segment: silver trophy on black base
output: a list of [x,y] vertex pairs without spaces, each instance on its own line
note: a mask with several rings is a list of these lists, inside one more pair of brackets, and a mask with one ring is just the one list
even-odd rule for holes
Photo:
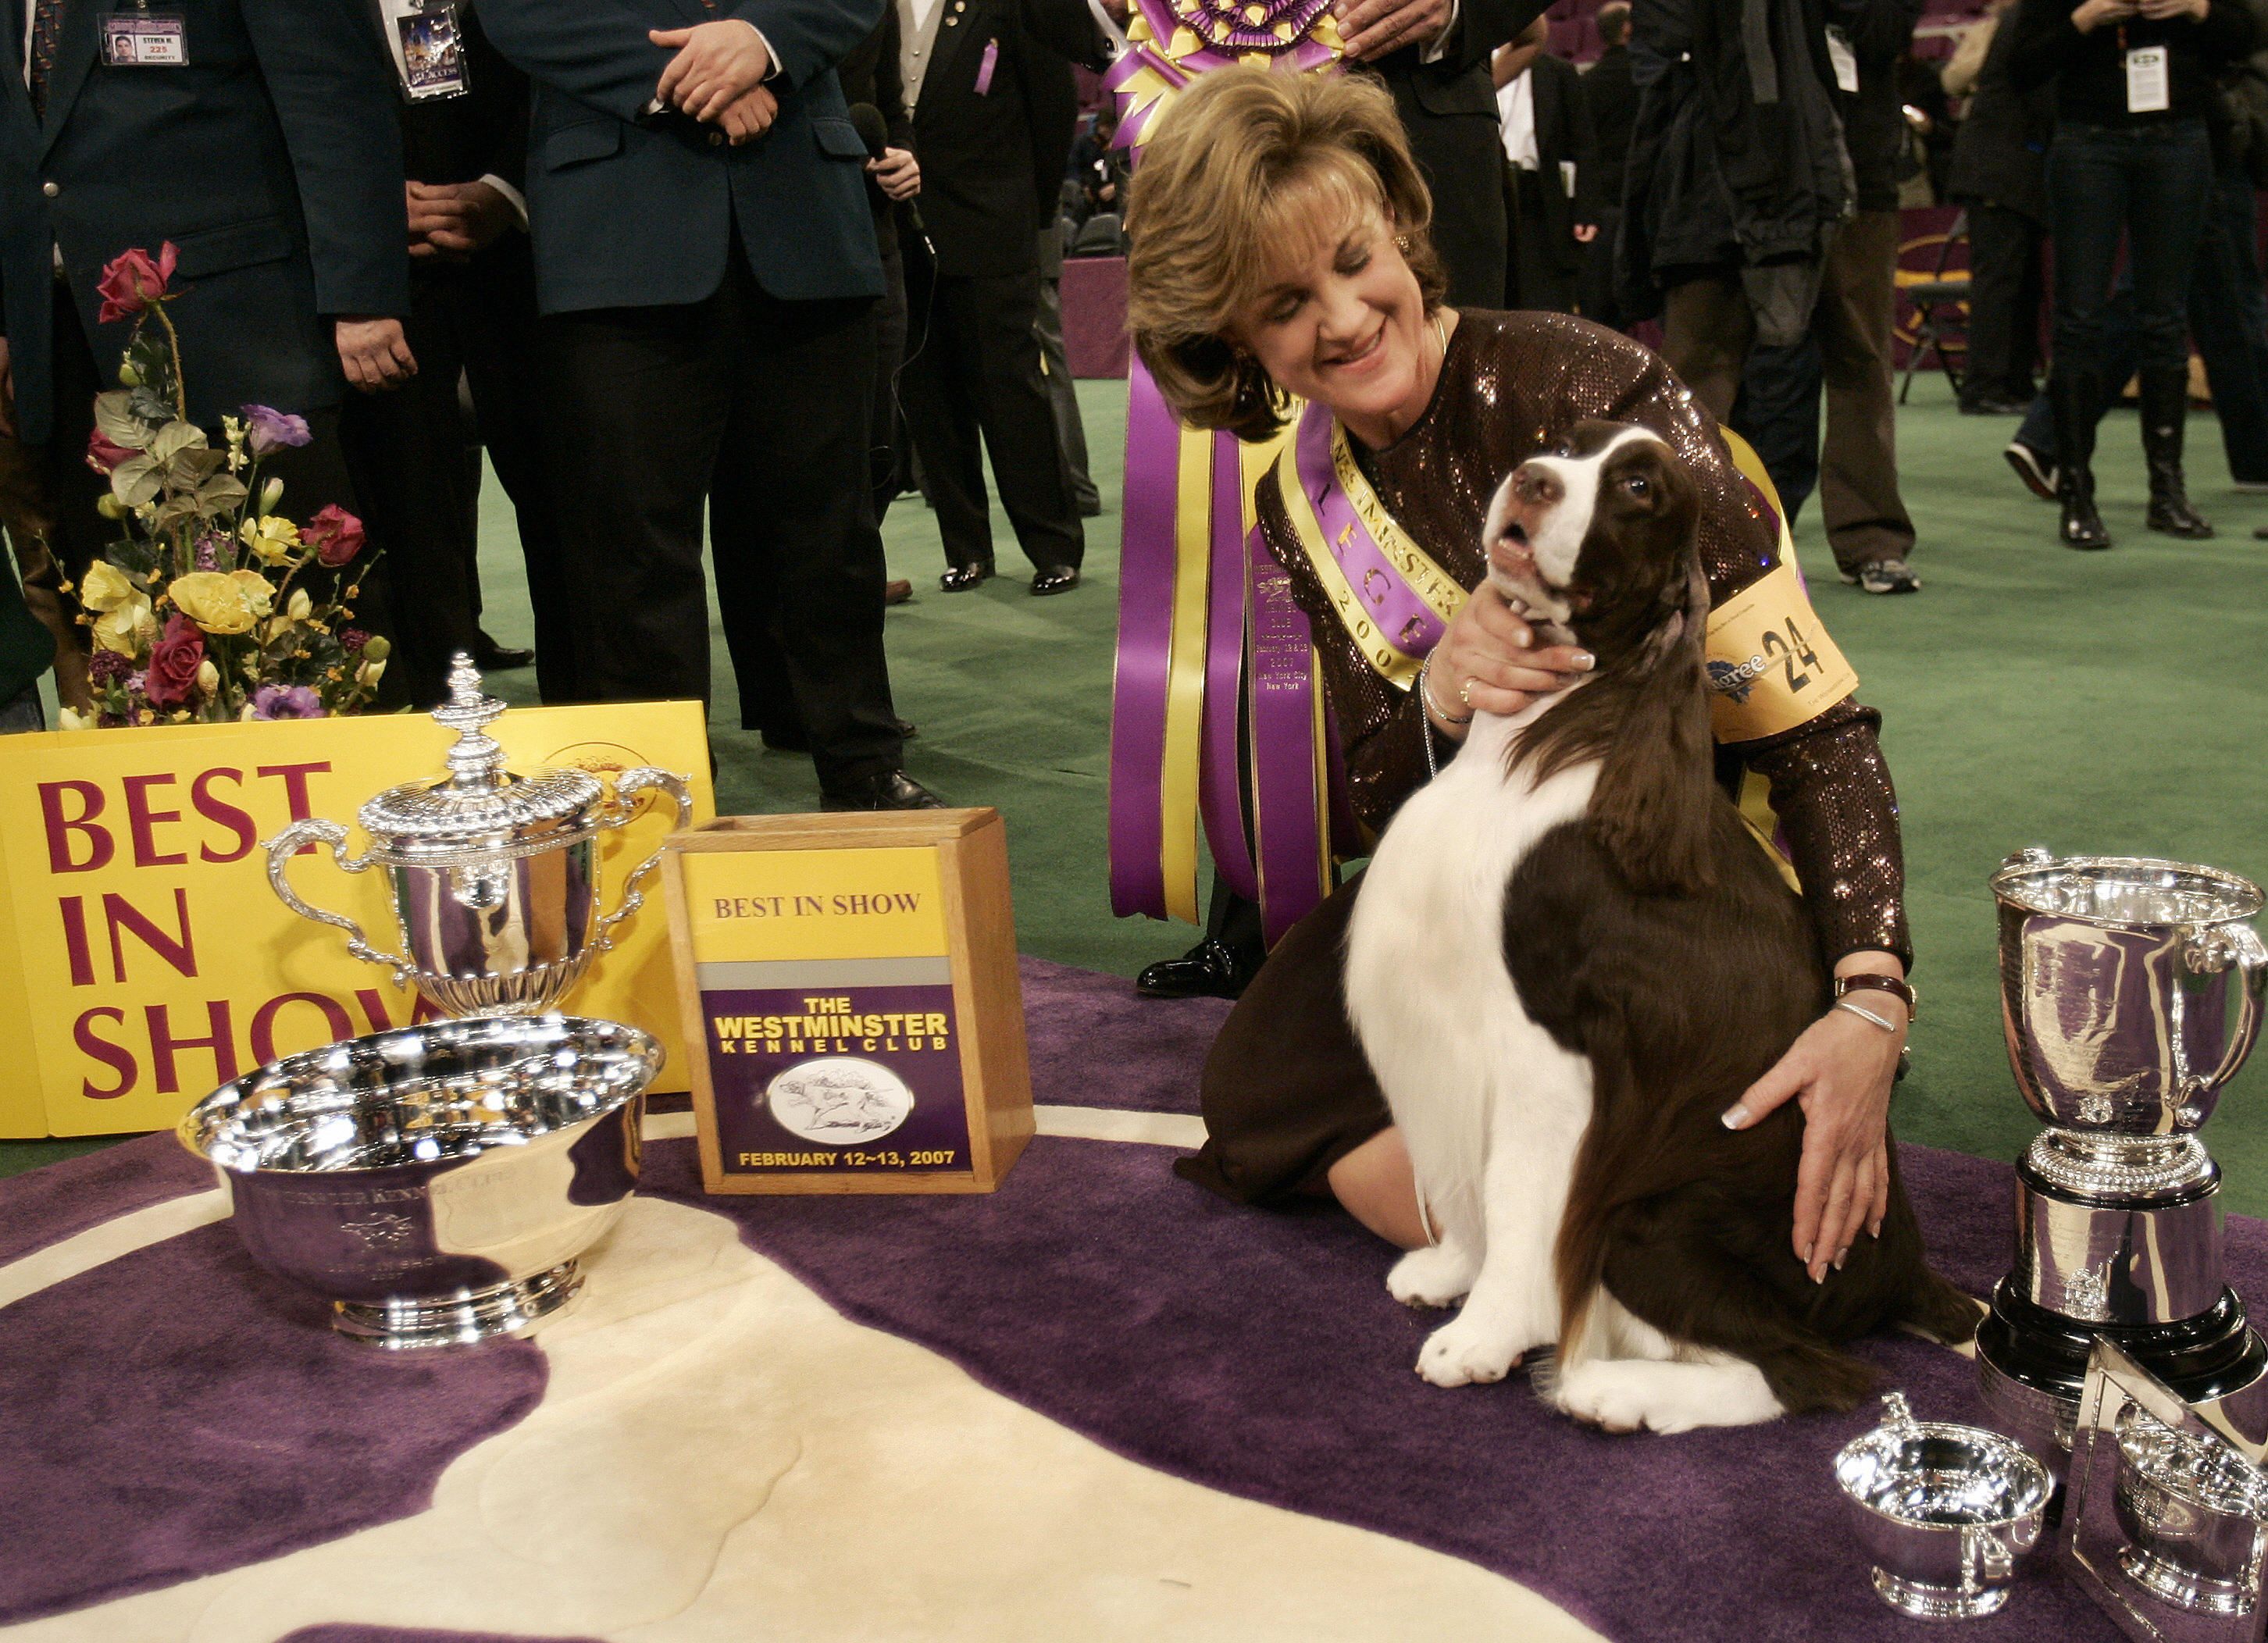
[[2029,1107],[2048,1126],[2018,1162],[2017,1262],[1998,1286],[1977,1342],[1981,1394],[1995,1425],[2060,1470],[2095,1340],[2107,1339],[2190,1406],[2228,1411],[2243,1427],[2268,1425],[2268,1347],[2223,1279],[2220,1171],[2196,1135],[2253,1046],[2268,984],[2268,948],[2249,922],[2264,906],[2261,889],[2242,877],[2211,868],[2140,858],[2065,858],[2031,849],[2009,858],[1991,881],[1998,901],[2003,1019],[2014,1078]]

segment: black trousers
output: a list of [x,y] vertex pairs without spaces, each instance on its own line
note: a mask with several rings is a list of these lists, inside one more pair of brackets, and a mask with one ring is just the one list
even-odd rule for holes
[[2042,249],[2045,236],[2043,227],[2024,213],[1985,201],[1968,206],[1970,283],[1962,394],[1967,398],[2000,398],[2029,402],[2036,390],[2033,377],[2039,356],[2039,327],[2044,295]]
[[736,244],[720,289],[700,303],[554,314],[546,320],[554,387],[552,455],[578,700],[711,698],[709,608],[703,568],[703,514],[707,503],[718,608],[736,668],[767,639],[780,650],[823,790],[899,766],[902,758],[883,650],[883,552],[869,490],[869,426],[875,343],[872,300],[784,303],[760,289]]
[[989,450],[1000,497],[1023,551],[1036,568],[1079,567],[1083,556],[1083,530],[1071,496],[1035,329],[1038,302],[1036,269],[1001,276],[943,276],[918,242],[904,244],[909,314],[909,361],[902,381],[909,430],[950,564],[958,567],[991,564],[993,552],[982,453]]

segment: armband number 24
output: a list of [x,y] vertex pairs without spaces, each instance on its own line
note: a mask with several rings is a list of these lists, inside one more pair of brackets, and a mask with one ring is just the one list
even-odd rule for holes
[[[1783,662],[1789,694],[1799,694],[1811,682],[1812,675],[1821,666],[1818,655],[1805,638],[1793,618],[1790,617],[1785,621],[1786,638],[1778,630],[1767,630],[1762,637],[1762,647],[1766,656]],[[1810,672],[1798,674],[1796,667],[1799,658]]]

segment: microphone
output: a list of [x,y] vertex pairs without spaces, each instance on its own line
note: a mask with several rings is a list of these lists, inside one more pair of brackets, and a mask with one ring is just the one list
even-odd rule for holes
[[[850,120],[872,158],[878,160],[882,158],[888,145],[888,126],[880,111],[873,104],[862,102],[850,105],[849,111]],[[912,198],[894,203],[902,210],[905,221],[934,259],[935,252],[922,221],[918,206]]]

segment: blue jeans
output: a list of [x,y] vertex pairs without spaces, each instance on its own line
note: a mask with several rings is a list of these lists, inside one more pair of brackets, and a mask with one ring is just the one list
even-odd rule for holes
[[2129,246],[2139,362],[2141,368],[2185,369],[2187,355],[2187,296],[2197,251],[2209,211],[2213,169],[2209,139],[2202,120],[2187,119],[2135,128],[2058,122],[2049,159],[2050,224],[2053,234],[2056,369],[2102,361],[2104,313],[2112,295],[2122,238]]
[[[2242,173],[2232,170],[2214,177],[2208,215],[2191,276],[2187,308],[2191,330],[2204,365],[2232,479],[2268,484],[2268,290],[2257,254],[2255,188]],[[2106,411],[2134,372],[2139,354],[2131,269],[2122,269],[2102,318],[2102,380]],[[2033,402],[2017,438],[2042,452],[2053,452],[2051,404],[2044,393]]]

